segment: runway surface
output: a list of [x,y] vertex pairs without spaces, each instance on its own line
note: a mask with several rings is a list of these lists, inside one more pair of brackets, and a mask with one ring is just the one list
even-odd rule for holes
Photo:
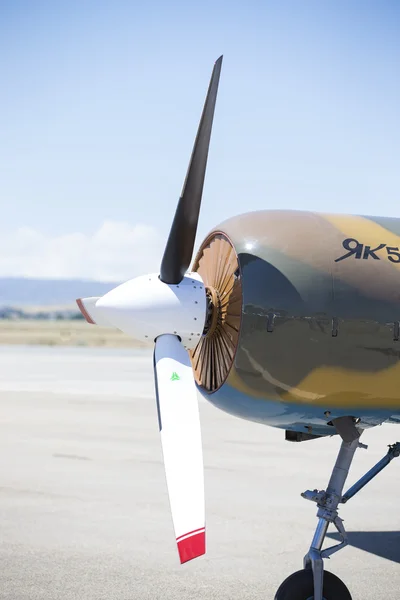
[[[181,567],[178,560],[168,502],[154,398],[151,354],[129,350],[119,351],[97,349],[1,347],[0,352],[0,600],[272,600],[281,581],[301,566],[316,524],[316,506],[300,497],[302,490],[325,487],[340,443],[337,437],[295,444],[284,442],[284,432],[232,418],[201,400],[200,407],[203,434],[207,515],[207,555]],[[339,511],[354,543],[327,561],[327,568],[341,577],[349,587],[355,600],[398,600],[400,596],[400,458]],[[362,441],[370,445],[367,451],[359,450],[348,481],[349,485],[386,453],[387,445],[400,439],[400,427],[384,425],[364,433]]]

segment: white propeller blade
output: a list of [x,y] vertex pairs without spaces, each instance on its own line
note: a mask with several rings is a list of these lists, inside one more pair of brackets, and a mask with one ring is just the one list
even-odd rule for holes
[[167,483],[176,538],[181,564],[205,554],[205,516],[204,477],[201,434],[197,394],[191,365],[188,353],[175,335],[167,334],[156,338],[154,354],[154,365],[159,422]]

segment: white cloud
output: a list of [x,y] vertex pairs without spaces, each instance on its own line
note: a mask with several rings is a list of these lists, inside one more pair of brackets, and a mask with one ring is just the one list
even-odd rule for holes
[[143,224],[131,225],[124,222],[107,221],[91,236],[79,232],[50,237],[30,228],[22,227],[12,232],[0,234],[0,276],[19,276],[43,278],[84,278],[102,281],[123,281],[145,273],[158,271],[165,242],[154,228]]

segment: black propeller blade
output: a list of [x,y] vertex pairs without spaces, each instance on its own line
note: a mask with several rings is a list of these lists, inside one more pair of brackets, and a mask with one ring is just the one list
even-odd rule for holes
[[177,284],[181,281],[191,262],[199,215],[206,169],[212,127],[218,88],[223,57],[221,56],[215,63],[208,90],[187,173],[172,225],[160,268],[160,280],[168,284]]

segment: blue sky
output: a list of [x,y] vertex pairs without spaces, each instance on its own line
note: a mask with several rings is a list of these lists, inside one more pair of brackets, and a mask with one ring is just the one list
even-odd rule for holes
[[400,80],[400,4],[396,1],[264,1],[140,2],[120,0],[76,1],[0,0],[0,196],[1,200],[0,245],[0,275],[71,276],[111,279],[127,278],[157,268],[183,182],[213,63],[221,53],[224,57],[198,235],[198,244],[213,225],[232,215],[265,207],[400,216]]

